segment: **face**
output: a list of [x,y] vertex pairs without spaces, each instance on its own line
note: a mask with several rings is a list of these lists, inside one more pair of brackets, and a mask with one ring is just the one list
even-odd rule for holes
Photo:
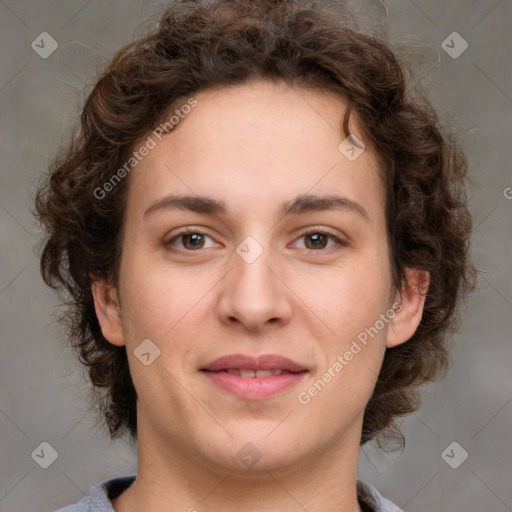
[[[210,90],[195,96],[197,104],[172,132],[161,137],[131,173],[124,228],[118,305],[98,282],[93,290],[104,337],[116,345],[126,344],[131,373],[138,396],[139,445],[141,438],[206,462],[229,468],[243,468],[245,455],[261,457],[258,468],[279,468],[298,460],[305,461],[348,444],[358,450],[364,408],[372,393],[386,347],[406,341],[420,321],[414,301],[400,313],[391,309],[398,297],[392,287],[384,210],[385,198],[374,153],[368,148],[352,162],[337,148],[343,140],[341,126],[346,104],[340,97],[264,82],[256,82],[235,88]],[[351,132],[363,139],[352,115]]]

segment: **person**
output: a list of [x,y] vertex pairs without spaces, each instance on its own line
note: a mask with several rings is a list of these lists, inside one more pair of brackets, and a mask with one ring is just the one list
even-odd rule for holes
[[357,479],[359,450],[366,442],[400,438],[399,419],[419,407],[419,385],[439,377],[449,364],[448,339],[458,326],[462,301],[474,286],[474,271],[469,254],[471,219],[466,196],[467,158],[453,134],[443,127],[429,102],[414,92],[411,75],[384,38],[355,29],[350,13],[337,2],[244,0],[201,1],[177,0],[163,13],[158,28],[119,50],[95,84],[83,107],[80,129],[55,160],[35,199],[37,217],[49,234],[40,260],[44,282],[68,294],[65,318],[71,343],[88,370],[96,403],[113,439],[128,435],[138,448],[138,472],[94,485],[89,495],[59,512],[97,511],[124,512],[280,510],[393,512],[401,509],[368,483]]

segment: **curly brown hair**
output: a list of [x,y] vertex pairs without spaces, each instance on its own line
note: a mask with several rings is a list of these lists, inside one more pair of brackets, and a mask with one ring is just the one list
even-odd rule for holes
[[98,191],[130,157],[137,142],[165,120],[182,100],[209,88],[243,84],[258,78],[283,82],[292,87],[335,92],[349,103],[342,126],[347,135],[350,114],[357,114],[365,144],[375,151],[386,196],[387,227],[394,287],[399,290],[406,279],[405,267],[429,271],[430,281],[422,318],[414,335],[405,343],[387,350],[374,392],[365,409],[361,445],[374,438],[401,437],[396,419],[419,408],[418,385],[443,376],[450,362],[448,340],[459,326],[461,302],[475,286],[475,269],[468,254],[471,225],[466,186],[467,160],[451,130],[441,124],[431,104],[411,87],[411,73],[385,39],[354,28],[354,18],[336,2],[317,1],[177,0],[164,13],[156,30],[135,40],[117,52],[95,84],[83,107],[80,127],[55,160],[35,199],[36,214],[49,235],[41,257],[41,270],[45,284],[69,292],[64,316],[71,344],[88,370],[96,403],[113,440],[129,431],[132,440],[137,438],[136,392],[130,375],[125,347],[116,347],[104,338],[96,315],[91,290],[92,276],[106,278],[117,285],[128,176],[99,197]]

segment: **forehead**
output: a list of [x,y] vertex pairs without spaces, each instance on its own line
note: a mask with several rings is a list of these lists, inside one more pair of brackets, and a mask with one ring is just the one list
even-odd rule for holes
[[[149,133],[156,144],[130,174],[131,184],[128,199],[131,211],[150,206],[157,198],[167,193],[215,197],[227,204],[228,211],[243,208],[246,215],[258,215],[263,204],[269,215],[273,204],[278,210],[286,200],[308,193],[325,195],[339,193],[365,205],[371,216],[382,215],[384,196],[378,175],[376,159],[369,147],[354,161],[347,160],[338,147],[345,138],[341,128],[347,102],[335,93],[303,89],[266,81],[256,81],[236,87],[210,89],[193,96],[196,104],[186,115],[182,115],[169,133],[159,137]],[[350,132],[362,139],[356,117],[351,115]]]

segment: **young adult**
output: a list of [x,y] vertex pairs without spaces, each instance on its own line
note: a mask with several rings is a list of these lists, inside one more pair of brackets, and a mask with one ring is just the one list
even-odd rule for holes
[[112,439],[128,433],[138,444],[139,472],[95,485],[88,496],[61,511],[137,512],[244,510],[386,512],[401,510],[369,484],[356,479],[360,445],[398,432],[397,418],[418,408],[418,385],[436,377],[448,364],[447,335],[455,329],[460,299],[473,287],[473,269],[467,253],[471,222],[464,194],[465,158],[455,142],[442,129],[430,104],[414,96],[401,64],[385,41],[350,29],[349,18],[325,2],[223,0],[211,2],[177,1],[163,14],[158,30],[118,51],[90,94],[82,112],[80,132],[53,166],[48,182],[36,199],[38,215],[50,234],[42,256],[43,277],[50,286],[63,286],[71,296],[67,317],[71,341],[87,367]]

